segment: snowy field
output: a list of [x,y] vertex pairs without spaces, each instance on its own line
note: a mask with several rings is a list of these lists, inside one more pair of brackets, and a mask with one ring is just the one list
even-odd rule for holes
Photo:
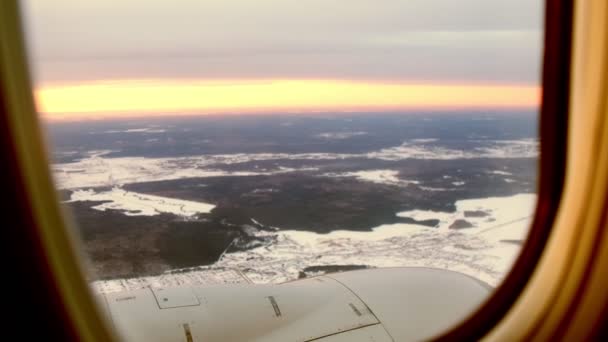
[[[390,267],[419,266],[440,268],[462,272],[495,286],[504,278],[518,254],[521,244],[526,237],[536,201],[536,194],[520,194],[515,196],[465,200],[456,202],[457,212],[449,213],[416,210],[396,213],[398,216],[415,218],[419,220],[438,219],[439,223],[435,228],[413,224],[393,224],[376,227],[370,232],[357,232],[342,230],[324,234],[301,231],[275,231],[252,230],[252,234],[276,236],[275,243],[240,252],[225,253],[215,265],[196,268],[190,272],[121,280],[100,281],[93,283],[94,288],[103,292],[135,289],[151,285],[160,287],[184,284],[202,284],[224,282],[231,283],[249,281],[256,283],[278,283],[299,278],[300,271],[310,266],[353,265],[365,265],[371,267]],[[473,226],[465,229],[449,228],[456,220],[464,220]],[[217,273],[229,276],[217,278]]]
[[168,213],[185,217],[191,217],[200,213],[209,213],[215,206],[210,204],[199,202],[189,201],[131,192],[115,187],[108,191],[96,192],[92,190],[77,190],[72,193],[70,200],[64,203],[80,201],[103,201],[104,203],[91,207],[94,209],[102,211],[109,210],[118,210],[129,216],[154,216],[163,213]]
[[[337,265],[366,265],[372,267],[421,266],[443,268],[465,273],[493,285],[497,285],[509,269],[520,249],[519,243],[525,239],[536,199],[534,194],[523,194],[509,197],[458,201],[456,213],[427,213],[427,217],[440,219],[438,227],[430,227],[412,224],[392,224],[375,227],[372,232],[357,232],[342,230],[324,234],[302,231],[257,232],[260,234],[276,234],[276,243],[242,252],[224,254],[214,267],[232,268],[240,270],[255,283],[276,283],[296,279],[300,271],[308,266]],[[448,228],[457,219],[464,219],[475,227],[464,229]],[[465,211],[483,212],[489,214],[484,217],[465,217]],[[409,212],[403,212],[398,214],[409,218]]]
[[[113,151],[90,151],[89,157],[74,162],[53,164],[55,178],[60,189],[74,189],[88,187],[109,186],[111,187],[131,183],[201,177],[267,175],[280,172],[306,171],[311,169],[299,169],[283,168],[279,170],[263,170],[231,172],[214,169],[214,165],[226,165],[256,161],[281,160],[331,160],[363,158],[393,161],[411,159],[446,160],[484,158],[532,158],[538,156],[538,141],[533,139],[507,140],[495,140],[475,149],[451,149],[434,144],[434,139],[414,139],[397,146],[363,154],[309,153],[296,154],[278,153],[268,153],[208,155],[162,158],[126,157],[111,158],[103,157]],[[382,174],[356,174],[348,175],[360,178],[374,178],[383,177],[388,180],[395,179],[384,170]]]
[[[435,227],[418,224],[386,224],[364,231],[336,230],[326,234],[320,234],[307,231],[257,229],[266,224],[253,217],[248,233],[270,242],[258,247],[243,251],[224,253],[215,264],[177,272],[169,272],[159,276],[93,282],[93,287],[102,293],[134,289],[149,286],[165,286],[248,282],[259,283],[279,283],[299,278],[303,269],[313,266],[360,265],[368,267],[387,267],[418,266],[442,268],[462,272],[495,286],[504,278],[516,257],[526,236],[536,203],[535,194],[520,194],[512,196],[460,200],[455,202],[456,212],[416,210],[395,213],[398,217],[410,218],[417,221],[439,220]],[[131,157],[112,158],[107,155],[113,151],[90,151],[88,157],[74,162],[54,164],[53,168],[58,188],[73,190],[68,202],[87,201],[103,201],[91,208],[98,210],[116,210],[130,216],[141,215],[151,216],[166,213],[187,217],[208,213],[215,207],[214,203],[197,202],[138,193],[122,189],[122,184],[204,177],[228,176],[241,177],[305,171],[319,171],[314,168],[292,168],[281,166],[271,170],[262,168],[249,171],[226,171],[217,169],[218,164],[226,165],[255,161],[280,160],[322,160],[364,158],[390,161],[414,159],[532,158],[538,156],[538,141],[532,139],[500,140],[472,149],[452,149],[435,145],[435,139],[410,139],[397,146],[361,154],[313,153],[292,154],[280,153],[224,154],[161,158]],[[400,187],[421,184],[417,179],[399,179],[399,171],[388,168],[338,173],[320,173],[319,177],[351,177],[362,181]],[[512,173],[502,170],[484,171],[504,178],[504,182],[511,182]],[[323,132],[319,139],[345,139],[349,136]],[[454,187],[467,186],[463,181],[452,181]],[[421,187],[425,191],[443,191],[447,189]],[[364,132],[354,132],[353,136],[364,135]]]

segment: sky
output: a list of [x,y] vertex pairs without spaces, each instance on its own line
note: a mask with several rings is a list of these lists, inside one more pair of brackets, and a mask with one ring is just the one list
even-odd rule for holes
[[543,5],[541,0],[196,0],[52,0],[24,0],[29,51],[34,77],[36,99],[42,116],[51,118],[224,113],[273,112],[294,112],[474,108],[537,108],[540,96],[539,84],[542,50]]

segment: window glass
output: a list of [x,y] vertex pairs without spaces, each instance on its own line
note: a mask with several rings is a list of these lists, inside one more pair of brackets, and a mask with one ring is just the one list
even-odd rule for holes
[[494,287],[506,276],[525,239],[536,203],[543,5],[540,0],[392,1],[286,1],[282,0],[162,1],[56,1],[26,0],[24,6],[37,105],[48,134],[53,173],[63,205],[72,213],[89,259],[89,280],[96,291],[107,293],[153,286],[247,283],[278,283],[333,272],[386,267],[423,266],[462,272]]

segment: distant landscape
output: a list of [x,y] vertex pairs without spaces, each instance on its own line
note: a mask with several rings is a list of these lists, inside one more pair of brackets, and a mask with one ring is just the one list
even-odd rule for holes
[[535,203],[538,150],[536,112],[461,112],[448,112],[222,116],[49,123],[48,130],[52,148],[53,170],[61,199],[75,220],[90,261],[90,281],[96,281],[204,271],[235,270],[254,283],[280,282],[327,272],[373,267],[416,266],[438,267],[461,271],[496,286],[504,276],[524,241]]

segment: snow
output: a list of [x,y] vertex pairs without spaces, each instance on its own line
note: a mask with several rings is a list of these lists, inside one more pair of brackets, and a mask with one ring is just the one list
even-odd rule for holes
[[411,142],[418,143],[429,143],[438,141],[438,139],[434,138],[422,138],[420,139],[414,139],[410,140]]
[[193,285],[247,284],[249,281],[243,274],[236,270],[228,269],[221,269],[207,270],[201,271],[195,269],[163,274],[158,276],[139,277],[135,278],[95,281],[90,284],[93,289],[100,293],[106,293],[135,290],[149,288],[162,288]]
[[[398,146],[362,154],[312,153],[289,154],[283,153],[226,154],[165,158],[125,157],[112,158],[104,157],[115,150],[89,151],[89,157],[74,162],[53,164],[54,174],[59,189],[73,189],[85,187],[114,186],[131,183],[201,177],[267,175],[279,172],[288,172],[314,170],[314,168],[301,169],[287,168],[273,172],[231,172],[212,169],[215,164],[234,164],[256,161],[279,160],[334,160],[354,158],[365,158],[387,160],[422,159],[497,158],[513,158],[536,157],[538,153],[538,141],[529,139],[497,141],[490,147],[467,150],[450,149],[443,147],[417,143],[410,141]],[[349,175],[367,180],[380,179],[384,182],[390,182],[392,175],[386,172],[391,170],[377,170],[375,171],[361,171],[366,173],[353,173]]]
[[[516,242],[525,239],[536,201],[535,194],[520,194],[512,196],[461,200],[455,203],[456,212],[437,212],[425,210],[412,210],[395,213],[400,217],[409,217],[419,221],[434,219],[439,221],[436,227],[402,223],[381,225],[368,231],[339,230],[324,234],[303,231],[285,230],[268,231],[257,229],[263,225],[252,217],[253,226],[249,233],[261,237],[272,237],[271,243],[248,250],[224,254],[220,260],[211,266],[198,267],[197,271],[125,280],[116,280],[94,283],[95,288],[111,291],[152,284],[163,286],[209,282],[208,278],[223,270],[239,270],[255,283],[278,283],[298,278],[300,271],[309,266],[350,265],[365,265],[375,267],[426,266],[459,271],[496,286],[508,271],[521,246]],[[89,151],[89,157],[73,162],[52,165],[59,189],[74,189],[70,201],[104,201],[93,208],[99,210],[119,210],[128,215],[156,215],[168,213],[186,217],[209,212],[214,208],[213,204],[182,200],[127,191],[121,188],[122,184],[201,177],[267,175],[318,169],[280,167],[272,171],[263,170],[252,172],[214,170],[216,164],[230,164],[269,160],[322,160],[356,158],[372,158],[384,160],[424,159],[491,158],[535,157],[538,153],[538,141],[529,139],[496,141],[486,147],[469,150],[452,149],[430,144],[435,141],[418,139],[405,142],[401,145],[363,154],[312,153],[293,154],[271,153],[202,155],[198,156],[163,158],[128,157],[108,158],[109,150]],[[324,174],[329,177],[350,177],[375,183],[404,186],[419,183],[415,180],[401,180],[397,170],[380,169],[351,172]],[[472,224],[473,228],[449,229],[453,222],[462,219]],[[465,211],[480,211],[486,214],[466,218]],[[448,191],[453,189],[421,187],[433,191]],[[497,170],[490,172],[507,177],[509,172]],[[453,186],[462,186],[465,182],[453,181]],[[103,185],[111,190],[92,190]],[[505,177],[506,182],[514,180]]]
[[[98,281],[91,284],[97,291],[104,292],[128,290],[150,286],[161,287],[184,285],[199,285],[251,281],[255,283],[279,283],[296,279],[304,268],[311,266],[348,265],[366,265],[370,267],[394,267],[415,266],[439,268],[461,272],[496,286],[505,277],[522,246],[513,242],[522,241],[526,238],[536,202],[536,194],[519,194],[513,196],[460,200],[455,203],[456,211],[452,213],[421,210],[413,210],[397,213],[401,217],[411,217],[417,220],[438,219],[440,224],[433,228],[421,225],[400,223],[381,225],[369,231],[355,231],[339,230],[324,234],[305,231],[286,230],[272,231],[260,230],[252,226],[248,233],[261,237],[273,237],[270,244],[248,250],[225,254],[214,265],[197,267],[193,270],[151,277]],[[450,224],[457,219],[464,219],[473,224],[475,228],[461,229],[449,229]],[[465,211],[482,211],[488,215],[483,217],[465,217]],[[252,218],[252,222],[258,226],[264,225]]]
[[72,193],[71,198],[68,202],[85,201],[102,201],[106,202],[92,207],[94,209],[102,211],[109,210],[116,210],[123,211],[125,215],[132,216],[154,216],[163,213],[168,213],[186,217],[191,217],[200,213],[209,213],[215,206],[211,204],[150,195],[127,191],[115,187],[108,191],[96,192],[93,190],[77,190]]
[[333,177],[353,177],[363,181],[367,181],[379,184],[396,185],[400,185],[405,186],[411,184],[419,184],[419,181],[409,180],[403,180],[398,178],[399,171],[391,170],[366,170],[362,171],[339,173],[330,173],[324,174],[324,176]]
[[435,145],[421,144],[414,141],[407,141],[399,146],[383,149],[376,152],[372,152],[368,153],[368,157],[386,160],[421,159],[451,160],[456,159],[491,158],[529,158],[538,156],[538,150],[539,144],[537,140],[531,139],[522,139],[520,140],[499,140],[488,142],[494,144],[484,147],[480,147],[470,150],[453,149]]
[[319,134],[315,137],[326,139],[341,140],[351,138],[357,136],[367,135],[369,133],[361,131],[356,131],[358,132],[328,132]]
[[97,155],[75,162],[54,165],[54,175],[59,189],[73,189],[106,186],[120,186],[124,184],[153,181],[226,176],[243,176],[264,175],[297,171],[298,169],[281,168],[274,172],[251,172],[237,171],[233,172],[204,168],[215,163],[215,159],[204,157],[163,158],[126,157],[116,158],[103,158]]
[[[274,232],[262,231],[254,232],[259,236],[273,236],[277,239],[271,244],[245,251],[225,254],[222,259],[207,269],[222,268],[239,269],[255,283],[277,283],[297,279],[300,271],[309,266],[336,265],[367,265],[371,267],[392,267],[415,266],[434,267],[462,272],[496,286],[507,273],[520,250],[520,246],[507,240],[525,240],[536,199],[535,194],[520,194],[514,196],[464,200],[455,202],[457,210],[453,213],[436,212],[419,210],[398,213],[399,216],[414,217],[418,220],[427,219],[437,219],[441,222],[434,228],[413,224],[398,223],[378,226],[367,232],[340,230],[324,234],[302,231],[287,230]],[[450,229],[449,225],[456,219],[465,219],[476,227],[466,229]],[[489,215],[485,217],[465,217],[464,212],[469,210],[482,211]]]
[[489,173],[499,175],[504,175],[509,176],[513,174],[511,173],[506,171],[498,170],[494,170]]
[[[131,128],[133,129],[115,130],[108,130],[101,132],[105,134],[126,133],[163,133],[167,131],[165,129],[153,128]],[[91,134],[96,134],[95,132],[91,132]]]

